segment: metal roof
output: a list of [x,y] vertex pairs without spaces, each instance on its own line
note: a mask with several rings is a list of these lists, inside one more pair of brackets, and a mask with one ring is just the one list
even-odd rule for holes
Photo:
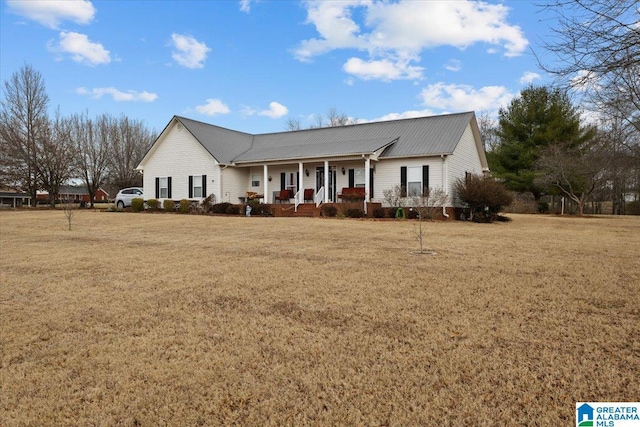
[[174,116],[203,146],[219,163],[226,164],[232,163],[233,159],[243,153],[250,149],[252,145],[253,135],[216,126],[182,117]]
[[430,156],[453,153],[466,128],[476,115],[472,112],[359,124],[343,126],[253,135],[227,129],[181,117],[175,116],[211,154],[220,163],[242,163],[264,161],[275,161],[332,156],[346,156],[372,153],[386,147],[380,158]]

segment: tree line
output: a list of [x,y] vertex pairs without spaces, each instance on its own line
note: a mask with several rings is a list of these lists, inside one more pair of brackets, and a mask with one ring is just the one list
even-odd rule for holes
[[98,189],[105,185],[122,188],[141,184],[141,176],[135,168],[155,140],[155,132],[148,129],[143,121],[132,119],[124,115],[117,117],[104,113],[92,119],[86,112],[63,116],[58,108],[50,116],[49,101],[43,76],[30,65],[26,64],[4,82],[2,106],[0,113],[0,186],[25,190],[29,195],[33,207],[37,202],[36,194],[40,189],[48,192],[52,206],[61,187],[73,179],[81,180],[89,195],[92,207]]

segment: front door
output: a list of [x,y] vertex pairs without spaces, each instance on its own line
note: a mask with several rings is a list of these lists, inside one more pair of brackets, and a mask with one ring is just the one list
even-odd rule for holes
[[[335,166],[331,167],[330,165],[329,170],[329,188],[324,190],[328,192],[328,197],[329,201],[334,202],[336,201],[336,190],[335,186],[336,180],[336,170]],[[324,166],[316,167],[316,194],[324,184]]]

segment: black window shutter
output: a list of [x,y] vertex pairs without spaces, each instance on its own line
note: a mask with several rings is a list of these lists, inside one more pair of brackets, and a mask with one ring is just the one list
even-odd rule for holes
[[156,199],[160,198],[160,190],[159,185],[160,178],[156,177],[155,180],[155,197]]
[[188,197],[190,200],[193,196],[193,176],[189,176],[188,181],[189,190],[188,191]]
[[352,188],[355,187],[355,170],[353,169],[349,169],[348,174],[349,172],[348,181],[348,187]]
[[406,197],[407,193],[407,167],[402,165],[400,173],[401,177],[401,195],[402,197]]
[[172,197],[172,178],[167,176],[168,190],[167,198],[171,199]]
[[427,165],[423,165],[422,170],[422,174],[423,192],[423,196],[428,196],[429,192],[429,166]]
[[207,186],[206,175],[202,175],[202,197],[207,197]]
[[369,178],[370,186],[370,193],[369,197],[372,198],[374,197],[374,169],[372,168],[370,168]]
[[296,188],[297,188],[299,192],[300,190],[300,181],[299,172],[296,172]]
[[283,172],[279,175],[281,175],[281,190],[285,190],[286,186],[286,173]]

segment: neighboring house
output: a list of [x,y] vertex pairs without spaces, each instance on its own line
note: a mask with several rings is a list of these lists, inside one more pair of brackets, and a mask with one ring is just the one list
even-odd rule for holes
[[468,173],[481,173],[489,170],[474,112],[295,131],[252,135],[176,116],[172,118],[138,166],[143,173],[144,198],[200,200],[213,193],[216,202],[241,203],[250,191],[263,196],[265,204],[280,201],[284,190],[290,190],[290,202],[303,203],[303,189],[313,189],[315,203],[340,202],[339,196],[344,188],[361,188],[366,202],[384,203],[383,191],[401,184],[410,194],[418,194],[425,188],[442,188],[450,195],[448,207],[453,205],[454,182]]
[[0,207],[13,207],[13,208],[25,206],[30,206],[31,199],[27,193],[19,190],[8,188],[0,188]]
[[[55,199],[56,200],[75,202],[90,202],[89,194],[84,186],[65,185],[60,187],[59,192]],[[95,194],[95,202],[107,203],[110,195],[100,187]],[[48,192],[43,191],[37,194],[37,199],[49,201],[50,199]]]

